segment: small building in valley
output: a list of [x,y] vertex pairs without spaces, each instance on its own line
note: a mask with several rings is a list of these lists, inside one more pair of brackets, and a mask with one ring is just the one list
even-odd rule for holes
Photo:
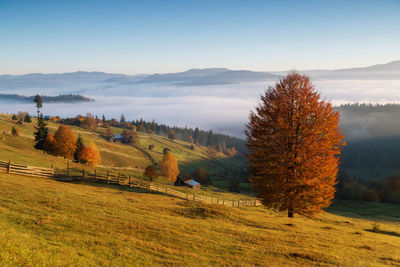
[[179,174],[176,181],[175,182],[175,186],[187,186],[193,189],[200,189],[201,184],[193,179],[194,178],[189,175],[181,174]]
[[121,134],[115,134],[112,139],[114,142],[122,142],[123,138]]

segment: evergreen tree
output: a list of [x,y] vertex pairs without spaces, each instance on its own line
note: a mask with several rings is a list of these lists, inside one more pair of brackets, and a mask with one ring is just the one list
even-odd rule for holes
[[17,114],[13,114],[12,116],[12,120],[18,120],[18,119],[16,115]]
[[103,113],[102,118],[102,122],[105,123],[106,121],[106,119]]
[[84,146],[83,139],[81,135],[79,135],[76,142],[76,146],[74,156],[75,161],[80,162],[80,160],[79,156]]
[[120,119],[120,123],[125,123],[126,122],[124,114],[122,114]]
[[36,95],[34,99],[34,101],[36,104],[36,105],[38,116],[39,118],[40,111],[40,107],[41,109],[43,105],[42,104],[42,99],[40,95]]
[[211,129],[208,133],[207,138],[207,146],[213,146],[214,144],[214,136],[212,131]]
[[34,134],[36,143],[34,146],[35,149],[39,149],[43,150],[44,149],[44,145],[46,138],[48,135],[48,131],[47,124],[44,119],[43,116],[43,114],[39,114],[41,115],[38,118],[38,123],[36,127],[35,126],[36,131]]
[[15,137],[19,136],[17,129],[14,127],[12,127],[12,132],[11,130],[14,140],[15,138]]
[[196,127],[193,134],[193,138],[195,143],[198,144],[199,144],[200,138],[200,131],[198,127]]
[[30,116],[28,115],[30,114],[26,114],[24,118],[24,121],[28,123],[31,123],[32,121]]

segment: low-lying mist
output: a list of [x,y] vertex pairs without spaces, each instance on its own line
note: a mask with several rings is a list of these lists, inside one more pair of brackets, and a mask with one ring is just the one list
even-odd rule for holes
[[[271,80],[263,82],[200,86],[176,86],[172,84],[79,84],[57,88],[14,88],[10,90],[2,88],[1,93],[15,93],[27,95],[32,95],[38,93],[48,95],[78,93],[96,100],[95,102],[85,102],[73,104],[58,103],[50,104],[44,103],[42,112],[46,115],[58,115],[64,117],[83,115],[89,112],[100,117],[104,114],[108,118],[112,117],[119,119],[122,113],[129,120],[142,118],[172,125],[195,127],[197,126],[203,129],[213,129],[213,131],[233,135],[239,137],[244,137],[243,132],[249,113],[258,103],[261,95],[269,86],[276,82]],[[335,105],[358,102],[385,103],[400,102],[400,80],[316,80],[314,83],[322,98],[330,101]],[[394,113],[379,113],[357,114],[350,112],[341,112],[341,126],[348,139],[363,138],[400,134],[400,124],[397,119],[400,114]],[[27,111],[34,114],[36,110],[34,104],[1,102],[1,112],[14,113],[21,111]]]

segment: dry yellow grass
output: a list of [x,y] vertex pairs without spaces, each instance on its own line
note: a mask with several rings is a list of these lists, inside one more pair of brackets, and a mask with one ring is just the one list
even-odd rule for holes
[[[318,265],[365,266],[400,265],[400,214],[399,207],[387,205],[370,206],[347,202],[331,209],[332,213],[321,214],[315,220],[297,216],[293,219],[286,218],[286,214],[273,212],[264,208],[234,208],[197,204],[142,190],[123,187],[80,183],[63,183],[48,179],[17,176],[0,173],[0,265],[47,266],[74,265],[102,265],[125,266],[163,265],[206,266],[213,265],[246,266],[290,266]],[[360,214],[369,208],[380,209],[385,219],[378,222],[382,233],[371,232],[373,220],[363,218]],[[347,212],[348,217],[332,214]]]

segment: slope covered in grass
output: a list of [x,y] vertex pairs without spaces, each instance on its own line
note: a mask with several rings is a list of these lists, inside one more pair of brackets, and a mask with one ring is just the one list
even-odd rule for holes
[[[286,214],[273,212],[261,207],[255,208],[235,208],[197,204],[137,189],[123,187],[77,183],[63,183],[48,179],[17,176],[0,173],[0,265],[48,266],[63,265],[120,265],[139,266],[161,264],[168,264],[198,266],[219,265],[247,266],[258,265],[268,266],[307,265],[373,266],[400,265],[400,217],[387,216],[384,221],[378,221],[381,233],[370,232],[372,226],[371,221],[358,214],[350,213],[345,204],[332,208],[332,212],[339,214],[345,211],[348,217],[327,213],[320,215],[314,220],[298,216],[292,219],[287,218]],[[400,214],[399,207],[379,204],[381,209],[394,214]],[[368,206],[360,206],[360,210],[368,210]]]
[[[101,136],[105,128],[98,128],[93,131],[74,126],[69,126],[74,133],[75,137],[81,135],[87,144],[92,140],[99,150],[101,157],[101,162],[97,169],[103,169],[112,170],[136,177],[140,179],[146,179],[143,175],[144,168],[149,165],[161,162],[164,148],[170,149],[177,159],[181,172],[189,174],[193,173],[195,169],[201,167],[209,171],[216,186],[203,186],[199,194],[210,196],[217,196],[232,199],[246,198],[249,196],[227,192],[229,179],[237,178],[237,173],[244,168],[244,162],[243,158],[230,158],[219,152],[216,158],[212,159],[208,157],[206,148],[201,146],[195,146],[194,151],[190,147],[191,144],[176,140],[172,141],[164,137],[139,132],[139,147],[136,147],[107,141]],[[11,119],[11,115],[0,114],[0,160],[7,161],[10,159],[16,163],[44,167],[53,167],[61,170],[65,170],[68,162],[70,167],[81,170],[83,168],[91,170],[88,166],[74,163],[70,160],[42,153],[42,151],[33,149],[34,143],[35,119],[30,123],[19,125]],[[60,125],[48,121],[49,132],[54,133]],[[161,176],[154,181],[167,185],[174,186]],[[11,135],[12,126],[18,129],[19,137],[14,139]],[[119,133],[123,130],[119,128],[113,128],[115,133]],[[184,191],[190,191],[190,189],[181,187],[179,190]],[[149,145],[154,145],[154,149],[149,151]],[[247,183],[242,183],[242,188],[246,189]],[[246,195],[251,192],[245,191]]]

